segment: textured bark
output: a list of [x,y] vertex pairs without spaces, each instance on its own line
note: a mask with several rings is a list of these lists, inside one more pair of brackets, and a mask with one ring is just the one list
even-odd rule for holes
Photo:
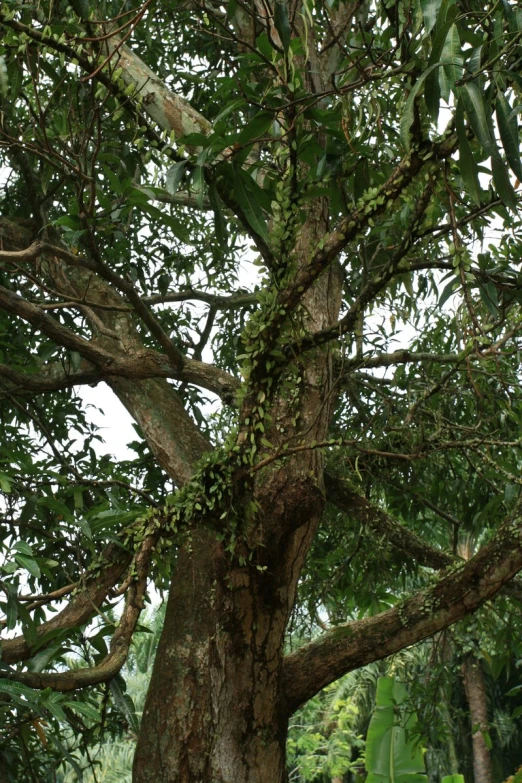
[[[285,748],[288,714],[281,685],[284,636],[303,562],[320,519],[324,504],[322,455],[312,448],[259,472],[252,490],[260,510],[248,533],[256,562],[240,567],[237,561],[240,551],[231,556],[211,532],[199,531],[182,550],[175,565],[165,622],[148,693],[134,765],[134,783],[194,783],[201,780],[216,783],[281,783],[285,778]],[[266,437],[277,446],[295,435],[313,441],[325,436],[332,412],[330,356],[323,349],[300,366],[299,399],[289,401],[283,394],[276,396],[271,407],[272,425]],[[319,330],[336,321],[340,304],[340,281],[338,271],[333,267],[306,292],[304,316],[310,329]],[[304,261],[327,225],[321,209],[316,209],[299,235],[295,255]]]
[[473,765],[474,777],[474,783],[492,783],[492,769],[490,752],[485,741],[484,733],[489,729],[488,722],[486,688],[483,674],[479,660],[471,654],[465,658],[462,668],[464,686],[469,707],[472,730]]

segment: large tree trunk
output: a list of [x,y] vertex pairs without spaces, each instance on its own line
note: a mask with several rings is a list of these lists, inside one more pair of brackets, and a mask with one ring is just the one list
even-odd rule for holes
[[[268,466],[257,474],[252,490],[259,508],[244,557],[253,551],[253,561],[239,566],[239,552],[231,555],[211,530],[200,530],[182,549],[175,564],[165,623],[149,688],[135,760],[133,780],[138,783],[279,783],[286,779],[285,756],[288,710],[282,699],[282,670],[284,633],[294,601],[299,575],[324,506],[322,455],[313,448]],[[289,400],[282,394],[274,398],[270,412],[272,424],[265,436],[277,447],[294,435],[309,442],[325,438],[332,410],[331,373],[328,351],[320,350],[300,365],[300,398]],[[336,322],[340,303],[339,273],[335,268],[323,275],[307,294],[304,314],[308,327],[317,330]],[[326,228],[320,209],[300,232],[295,255],[305,263],[310,251]]]
[[472,743],[474,779],[475,783],[492,783],[492,771],[490,751],[485,741],[484,732],[488,731],[488,723],[486,690],[484,678],[479,660],[471,654],[465,657],[462,669],[465,690],[469,708],[472,728]]

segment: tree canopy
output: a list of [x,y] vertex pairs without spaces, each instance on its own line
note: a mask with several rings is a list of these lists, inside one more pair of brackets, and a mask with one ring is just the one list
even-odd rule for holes
[[[121,675],[152,583],[170,596],[141,725],[133,777],[134,783],[190,781],[284,781],[287,726],[291,714],[344,674],[443,631],[495,598],[468,629],[474,652],[506,667],[520,632],[517,606],[522,596],[520,489],[522,418],[520,379],[521,282],[520,143],[522,10],[516,2],[458,0],[185,0],[30,2],[3,0],[0,12],[0,369],[1,611],[0,706],[6,779],[54,779],[64,758],[77,765],[76,754],[134,717]],[[116,461],[94,423],[81,389],[95,386],[103,409],[105,382],[135,421],[134,458]]]

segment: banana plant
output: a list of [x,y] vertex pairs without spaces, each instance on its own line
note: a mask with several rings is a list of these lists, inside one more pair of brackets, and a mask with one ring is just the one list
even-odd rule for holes
[[425,773],[424,750],[419,742],[419,737],[415,730],[417,719],[415,713],[407,710],[403,705],[407,698],[407,691],[404,685],[391,677],[381,677],[377,683],[376,706],[368,730],[366,746],[366,769],[368,773],[366,783],[427,783],[428,778]]

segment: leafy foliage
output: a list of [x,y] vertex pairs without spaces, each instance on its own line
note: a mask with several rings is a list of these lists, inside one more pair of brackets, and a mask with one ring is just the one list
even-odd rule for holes
[[[58,2],[5,0],[0,11],[0,417],[0,606],[4,633],[0,673],[1,749],[10,780],[57,778],[66,764],[79,779],[101,737],[139,732],[136,711],[121,674],[151,581],[162,591],[175,582],[179,558],[193,546],[193,531],[209,530],[234,567],[273,598],[295,530],[309,523],[308,556],[288,577],[288,595],[297,595],[286,639],[300,644],[337,625],[402,611],[409,599],[431,589],[432,558],[445,556],[449,572],[497,536],[501,523],[519,515],[522,411],[520,385],[521,276],[520,143],[522,9],[515,3],[436,0],[377,2],[170,3]],[[303,709],[309,731],[291,736],[290,751],[304,781],[320,770],[342,777],[360,738],[351,704],[326,692]],[[480,655],[497,674],[511,666],[520,624],[510,602],[521,599],[516,585],[495,606],[455,632],[455,659],[482,638]],[[80,389],[107,383],[136,421],[131,459],[119,460],[106,445]],[[307,505],[285,511],[271,529],[271,511],[287,498],[263,495],[276,473],[289,476],[286,492],[308,481],[322,498],[324,466],[352,497],[349,508],[329,491],[318,528]],[[508,709],[497,717],[499,743],[516,734],[519,714]],[[516,572],[511,547],[497,560]],[[121,745],[121,771],[127,762],[128,746]],[[438,612],[426,598],[425,615]]]

